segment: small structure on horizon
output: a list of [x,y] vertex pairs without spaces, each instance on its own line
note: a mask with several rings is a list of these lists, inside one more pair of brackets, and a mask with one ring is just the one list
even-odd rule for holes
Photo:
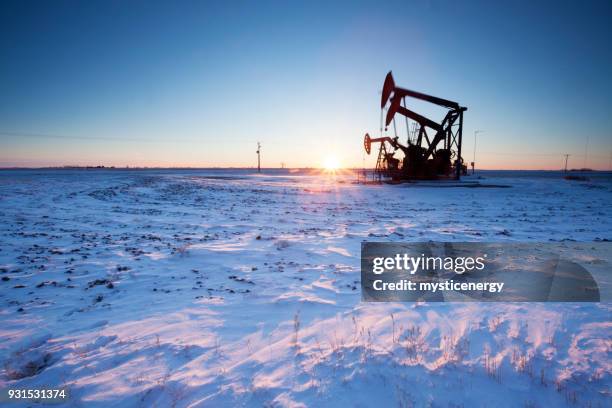
[[260,164],[261,164],[260,159],[260,154],[261,146],[260,142],[257,142],[257,151],[256,151],[258,158],[258,167],[257,165],[258,173],[262,172],[261,171],[261,167]]

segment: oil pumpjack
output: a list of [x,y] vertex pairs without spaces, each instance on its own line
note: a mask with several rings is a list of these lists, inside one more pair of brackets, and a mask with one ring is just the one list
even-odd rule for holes
[[[385,130],[395,118],[395,114],[399,114],[407,118],[406,122],[408,127],[408,118],[414,122],[412,137],[409,133],[406,145],[401,144],[398,140],[397,134],[394,138],[388,137],[371,138],[367,132],[364,139],[364,147],[367,154],[371,153],[372,143],[380,143],[375,173],[380,178],[389,178],[395,182],[414,180],[459,179],[462,174],[466,174],[467,170],[461,155],[463,115],[467,108],[461,106],[456,102],[432,96],[396,86],[391,71],[386,76],[383,87],[381,101],[381,120],[383,111],[387,106],[387,112],[385,118]],[[413,98],[432,103],[447,109],[447,113],[442,121],[438,123],[409,109],[406,104],[406,98]],[[394,155],[399,151],[404,155],[401,160]]]

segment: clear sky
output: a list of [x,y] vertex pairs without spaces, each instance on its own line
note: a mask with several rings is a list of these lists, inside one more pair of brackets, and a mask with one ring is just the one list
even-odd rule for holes
[[[92,165],[205,166],[256,166],[256,141],[262,141],[263,166],[319,167],[328,155],[336,156],[343,166],[361,166],[364,158],[362,143],[364,133],[379,134],[379,92],[385,75],[391,69],[398,85],[460,102],[465,107],[464,159],[471,161],[475,130],[479,128],[477,161],[480,168],[561,169],[564,153],[570,154],[569,167],[610,168],[612,149],[612,1],[552,1],[466,2],[462,1],[344,2],[330,1],[241,2],[33,1],[3,1],[0,5],[0,166]],[[441,112],[415,104],[414,109],[441,121]],[[374,158],[370,155],[365,163],[372,165]]]

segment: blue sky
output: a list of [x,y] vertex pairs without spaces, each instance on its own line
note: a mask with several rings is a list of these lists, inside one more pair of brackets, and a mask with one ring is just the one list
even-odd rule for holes
[[[32,166],[82,164],[173,166],[250,166],[256,164],[256,142],[261,140],[264,166],[318,166],[331,154],[347,166],[359,166],[363,163],[362,139],[364,133],[379,134],[379,92],[386,72],[392,69],[398,85],[457,101],[466,106],[464,156],[470,162],[475,129],[485,130],[478,137],[478,164],[485,168],[561,168],[564,153],[570,153],[570,167],[583,167],[588,137],[588,167],[608,169],[612,153],[612,27],[612,2],[467,2],[433,1],[395,2],[178,2],[60,1],[56,2],[1,2],[0,16],[0,166]],[[439,121],[442,112],[416,103],[413,107]]]

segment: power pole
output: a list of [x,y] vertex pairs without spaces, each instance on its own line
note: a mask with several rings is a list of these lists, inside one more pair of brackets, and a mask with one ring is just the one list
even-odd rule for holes
[[564,155],[565,157],[565,161],[564,172],[567,173],[568,157],[569,159],[570,154],[566,154]]
[[473,160],[471,164],[472,170],[472,175],[474,175],[475,171],[476,152],[476,148],[477,136],[478,133],[482,133],[485,131],[479,130],[475,130],[474,133],[474,143]]
[[261,171],[260,163],[260,152],[261,146],[260,142],[257,142],[257,150],[256,152],[258,156],[258,173],[262,172]]
[[588,158],[589,137],[589,133],[587,133],[586,137],[585,146],[584,161],[583,168],[585,169],[587,168]]

